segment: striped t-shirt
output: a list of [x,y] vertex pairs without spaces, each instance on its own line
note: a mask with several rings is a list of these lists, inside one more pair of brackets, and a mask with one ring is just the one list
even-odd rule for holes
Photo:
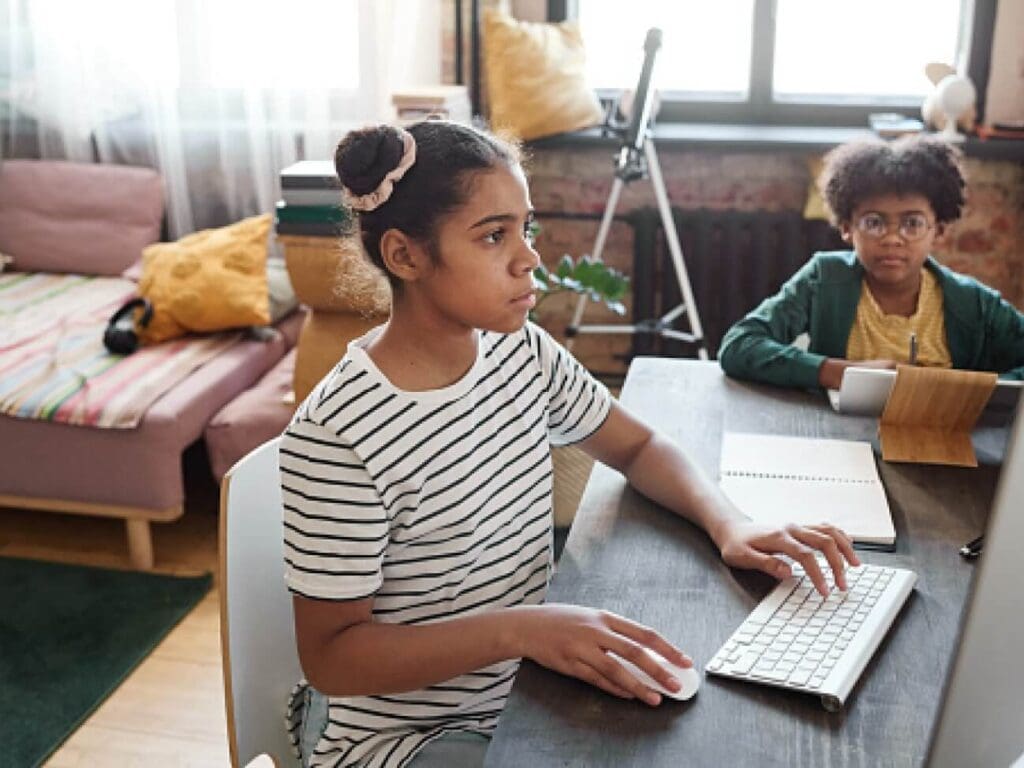
[[[364,350],[379,328],[350,344],[346,356],[306,399],[282,438],[280,456],[284,508],[286,580],[293,593],[320,599],[373,598],[373,618],[379,622],[417,624],[509,606],[542,602],[552,569],[552,469],[549,446],[581,441],[602,425],[611,404],[608,391],[542,329],[529,324],[515,334],[478,333],[478,356],[470,371],[454,385],[438,390],[412,393],[397,389],[381,373]],[[329,723],[314,751],[314,766],[402,766],[430,739],[457,730],[491,733],[510,690],[518,662],[512,659],[421,690],[390,696],[329,697]]]

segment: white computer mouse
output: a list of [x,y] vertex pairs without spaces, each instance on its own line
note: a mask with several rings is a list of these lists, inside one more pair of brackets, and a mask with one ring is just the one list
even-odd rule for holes
[[679,690],[674,692],[666,688],[652,678],[644,671],[631,662],[610,651],[607,653],[624,666],[632,674],[642,682],[663,695],[679,700],[688,700],[697,692],[701,682],[701,677],[698,671],[693,667],[685,668],[677,666],[656,652],[650,649],[644,649],[658,665],[663,667],[679,681],[681,685]]

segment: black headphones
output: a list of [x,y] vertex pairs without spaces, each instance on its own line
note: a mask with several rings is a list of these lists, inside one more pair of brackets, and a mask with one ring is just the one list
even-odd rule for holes
[[[130,354],[138,348],[140,342],[135,327],[145,328],[153,317],[153,306],[146,298],[135,298],[130,300],[118,309],[112,316],[104,333],[103,340],[105,346],[110,352],[118,354]],[[133,312],[141,307],[143,311],[137,323]]]

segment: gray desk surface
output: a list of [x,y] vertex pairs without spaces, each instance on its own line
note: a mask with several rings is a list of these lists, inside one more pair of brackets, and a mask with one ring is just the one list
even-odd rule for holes
[[[913,766],[923,761],[974,566],[958,557],[957,548],[983,530],[993,495],[1007,430],[991,427],[975,432],[979,469],[878,463],[898,533],[896,553],[861,552],[864,561],[911,568],[919,577],[916,589],[840,713],[826,713],[818,698],[704,675],[701,690],[689,703],[667,700],[658,708],[620,699],[525,661],[486,757],[487,766]],[[591,476],[547,600],[605,608],[652,626],[692,656],[700,669],[775,583],[765,575],[728,569],[703,531],[641,497],[615,472],[599,465]],[[727,380],[715,363],[638,357],[631,366],[621,400],[631,410],[678,441],[707,473],[716,478],[723,431],[739,431],[874,441],[877,456],[876,420],[834,414],[823,396]]]

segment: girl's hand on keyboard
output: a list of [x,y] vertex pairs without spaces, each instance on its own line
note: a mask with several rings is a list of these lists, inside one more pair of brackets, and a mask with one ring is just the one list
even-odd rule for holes
[[613,695],[628,699],[637,698],[654,707],[661,702],[661,694],[640,681],[620,663],[608,655],[610,651],[631,662],[668,689],[678,691],[681,684],[649,654],[644,651],[644,647],[654,650],[670,662],[682,667],[692,667],[692,660],[653,630],[610,612],[571,605],[548,604],[539,606],[523,606],[511,609],[521,657],[527,657],[555,671],[581,679]]
[[846,590],[845,563],[855,566],[861,565],[849,537],[835,526],[824,524],[809,526],[789,525],[783,528],[773,528],[744,521],[729,521],[719,539],[719,547],[724,561],[732,567],[757,569],[781,579],[791,576],[790,565],[775,555],[782,554],[793,559],[803,567],[817,589],[823,596],[828,594],[828,584],[817,561],[817,556],[823,555],[831,567],[836,585],[840,590]]

